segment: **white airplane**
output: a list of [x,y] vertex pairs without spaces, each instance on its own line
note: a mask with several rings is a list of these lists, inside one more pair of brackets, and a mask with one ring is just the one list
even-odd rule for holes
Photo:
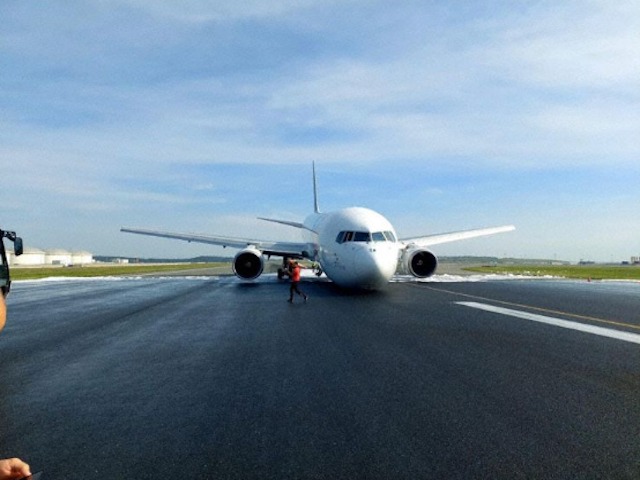
[[314,212],[305,219],[304,223],[264,218],[259,219],[286,225],[302,230],[306,241],[302,243],[290,242],[278,242],[208,235],[186,234],[142,229],[120,228],[124,232],[231,247],[241,249],[234,257],[232,265],[235,275],[244,280],[254,280],[262,274],[266,257],[279,256],[285,258],[308,259],[319,264],[322,272],[339,287],[373,290],[383,288],[398,270],[420,278],[430,277],[437,269],[438,259],[427,247],[438,244],[511,231],[515,229],[513,225],[461,231],[417,237],[399,239],[392,225],[384,216],[368,208],[352,207],[322,214],[318,207],[315,164],[313,170]]

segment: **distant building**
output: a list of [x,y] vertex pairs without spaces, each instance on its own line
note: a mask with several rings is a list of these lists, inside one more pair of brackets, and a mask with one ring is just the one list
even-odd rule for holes
[[631,259],[631,264],[637,265],[635,264],[640,264],[640,257],[636,256],[632,256]]
[[23,255],[16,257],[13,251],[10,251],[9,258],[9,264],[17,266],[30,266],[41,265],[45,264],[45,252],[39,249],[31,247],[24,247]]
[[58,265],[67,266],[72,264],[72,258],[71,253],[65,250],[61,249],[50,249],[45,251],[45,264],[52,265]]
[[93,255],[89,252],[83,251],[73,252],[72,251],[71,256],[72,265],[82,265],[94,263]]
[[84,265],[94,263],[93,254],[86,251],[71,252],[61,249],[51,249],[46,251],[32,247],[24,247],[23,255],[16,257],[13,250],[8,250],[8,257],[9,265],[14,266],[33,266],[56,265],[66,266],[75,265]]

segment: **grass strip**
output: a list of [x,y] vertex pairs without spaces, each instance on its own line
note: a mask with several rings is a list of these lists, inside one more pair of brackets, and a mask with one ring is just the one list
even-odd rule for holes
[[491,274],[505,274],[535,276],[551,276],[575,279],[610,280],[640,280],[640,266],[632,265],[610,266],[612,265],[551,265],[547,266],[541,265],[498,265],[492,266],[466,267],[464,270],[480,273]]
[[114,276],[125,276],[172,272],[186,270],[194,270],[194,274],[197,274],[197,270],[208,269],[229,265],[223,262],[218,263],[171,264],[156,264],[152,265],[144,264],[114,265],[59,267],[15,267],[11,269],[11,280],[32,280],[53,277],[91,277]]

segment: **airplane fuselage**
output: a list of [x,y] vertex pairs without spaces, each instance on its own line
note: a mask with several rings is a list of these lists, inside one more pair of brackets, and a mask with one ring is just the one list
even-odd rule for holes
[[384,286],[396,272],[401,245],[399,244],[395,230],[387,218],[372,210],[359,207],[352,207],[329,213],[314,213],[305,220],[304,225],[311,234],[310,243],[314,244],[313,260],[317,261],[327,276],[337,285],[348,288],[378,289]]

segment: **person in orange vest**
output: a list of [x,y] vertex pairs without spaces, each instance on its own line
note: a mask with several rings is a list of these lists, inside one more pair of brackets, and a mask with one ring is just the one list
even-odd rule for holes
[[301,273],[301,268],[299,264],[295,260],[290,260],[289,263],[290,289],[290,296],[288,300],[289,303],[293,303],[294,292],[303,297],[305,302],[308,300],[308,296],[304,293],[299,290],[298,286],[300,281]]

